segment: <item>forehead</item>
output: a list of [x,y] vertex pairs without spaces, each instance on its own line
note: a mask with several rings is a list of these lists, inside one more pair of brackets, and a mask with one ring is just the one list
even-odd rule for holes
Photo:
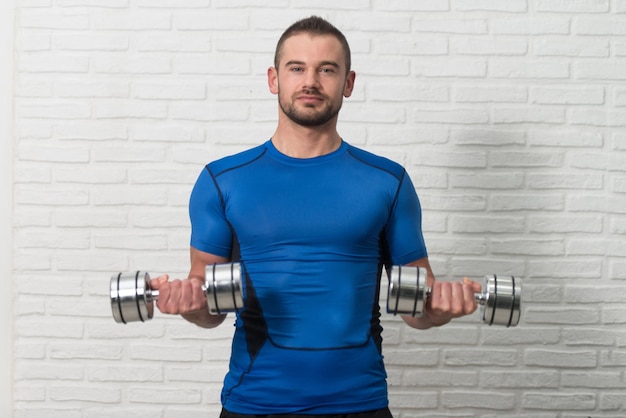
[[292,36],[285,40],[282,46],[279,57],[280,61],[279,65],[281,66],[288,62],[295,61],[313,64],[318,62],[329,61],[333,61],[345,68],[345,55],[340,41],[333,36],[329,35],[314,35],[306,33],[301,33]]

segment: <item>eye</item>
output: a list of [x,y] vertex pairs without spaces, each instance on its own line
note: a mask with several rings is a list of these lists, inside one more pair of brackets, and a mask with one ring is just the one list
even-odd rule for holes
[[333,73],[335,72],[334,68],[330,67],[323,67],[321,70],[322,73]]

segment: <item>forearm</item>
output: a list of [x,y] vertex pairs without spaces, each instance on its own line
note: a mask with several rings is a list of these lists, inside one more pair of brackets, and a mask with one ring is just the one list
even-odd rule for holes
[[204,328],[214,328],[218,326],[223,323],[227,315],[213,315],[209,313],[208,308],[203,310],[190,313],[182,314],[181,315],[185,320],[198,326]]

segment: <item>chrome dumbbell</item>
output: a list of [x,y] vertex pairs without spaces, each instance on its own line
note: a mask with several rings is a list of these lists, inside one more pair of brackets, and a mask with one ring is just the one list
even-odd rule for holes
[[[521,281],[511,276],[486,275],[483,283],[482,292],[474,295],[476,300],[481,306],[482,321],[489,325],[517,326],[520,320],[521,300]],[[389,281],[387,307],[387,313],[415,316],[421,316],[426,302],[431,293],[431,289],[426,286],[427,271],[425,268],[409,266],[394,266],[388,271]]]
[[[110,300],[113,318],[117,323],[124,323],[141,321],[142,322],[152,319],[154,312],[154,303],[158,298],[158,291],[150,289],[150,275],[144,271],[135,272],[123,272],[113,275],[110,280]],[[203,286],[206,296],[209,313],[216,315],[237,311],[243,307],[243,301],[241,283],[242,276],[240,263],[227,263],[210,265],[206,267],[206,278]]]

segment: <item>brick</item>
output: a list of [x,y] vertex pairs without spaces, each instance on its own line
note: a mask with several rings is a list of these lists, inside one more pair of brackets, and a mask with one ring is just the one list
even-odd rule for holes
[[121,162],[128,163],[132,162],[136,163],[141,162],[161,162],[165,160],[165,149],[160,146],[146,146],[141,145],[137,146],[128,146],[124,147],[123,152],[120,152],[119,146],[109,147],[103,147],[95,148],[92,153],[94,161],[103,162]]
[[608,12],[610,5],[610,0],[579,0],[573,1],[551,0],[538,0],[536,7],[538,11],[545,12],[556,12],[579,13],[593,13]]
[[622,35],[626,34],[626,29],[624,25],[626,22],[626,18],[619,16],[609,16],[579,15],[573,22],[573,33],[580,35]]
[[[390,0],[376,5],[377,9],[389,11],[405,10],[420,11],[449,11],[448,1],[425,0],[417,2],[409,0]],[[304,0],[300,0],[300,2],[305,3]]]
[[577,327],[576,329],[568,328],[564,328],[562,332],[564,343],[569,346],[614,346],[616,339],[614,333],[606,330],[588,329]]
[[22,36],[16,40],[19,50],[28,52],[47,51],[51,50],[51,38],[50,34],[39,33],[39,31],[35,29],[36,30],[24,30]]
[[127,35],[117,34],[88,34],[59,34],[53,35],[52,44],[55,49],[73,51],[126,51],[129,47],[129,39]]
[[21,55],[17,61],[18,71],[26,73],[72,73],[70,74],[87,73],[89,70],[89,58],[83,56],[55,53],[42,52],[40,53],[34,53],[27,55]]
[[424,331],[411,330],[410,332],[404,334],[404,342],[408,344],[413,344],[413,343],[422,345],[435,344],[454,344],[461,340],[471,344],[477,342],[477,335],[476,331],[472,329],[458,328],[451,325],[443,329],[439,329],[435,328]]
[[626,79],[626,63],[619,61],[615,61],[610,64],[604,63],[600,64],[600,61],[594,60],[589,61],[584,61],[576,62],[573,67],[575,76],[577,79],[586,80],[614,80],[614,81]]
[[560,109],[543,107],[543,108],[536,107],[528,108],[510,108],[501,107],[493,111],[493,119],[494,123],[501,124],[530,123],[560,124],[565,122],[565,112]]
[[509,410],[513,408],[515,404],[515,395],[511,393],[504,393],[481,391],[483,392],[467,392],[461,391],[457,392],[447,391],[443,391],[441,398],[442,405],[447,408],[453,408],[451,409],[461,408],[465,409],[470,408],[479,408],[501,410]]
[[50,358],[59,360],[68,359],[84,359],[117,360],[121,360],[123,353],[121,346],[117,345],[108,345],[92,343],[82,344],[74,344],[54,343],[48,345]]
[[[196,32],[169,34],[155,34],[151,32],[144,34],[140,33],[136,35],[137,50],[143,52],[199,52],[208,53],[211,49],[212,42],[210,36],[204,36]],[[142,21],[143,18],[137,20]]]
[[38,361],[20,361],[15,366],[15,377],[18,382],[31,379],[36,380],[42,380],[79,381],[83,379],[84,373],[83,366],[77,365],[70,365],[62,363],[57,363],[53,364],[49,363],[45,363]]
[[180,81],[176,81],[154,80],[156,81],[145,82],[141,81],[133,83],[132,89],[134,97],[142,99],[162,99],[180,100],[206,99],[206,83],[203,81],[194,81],[190,80]]
[[557,211],[562,211],[565,207],[562,195],[550,194],[552,195],[528,195],[524,196],[514,195],[509,196],[501,195],[492,196],[491,206],[494,211],[530,210]]
[[559,239],[550,240],[546,239],[542,240],[536,239],[529,240],[529,239],[518,238],[518,239],[499,240],[495,239],[490,240],[491,244],[490,246],[492,254],[531,255],[541,256],[550,255],[556,256],[565,254],[564,244],[563,240]]
[[619,351],[602,351],[600,355],[601,363],[602,366],[605,367],[626,366],[626,351]]
[[205,131],[201,128],[190,127],[185,124],[169,124],[165,125],[161,124],[136,124],[129,128],[129,138],[134,141],[176,142],[181,141],[187,143],[195,142],[202,143],[205,141]]
[[43,190],[28,188],[20,188],[16,188],[15,201],[22,205],[35,205],[58,206],[65,206],[86,205],[89,201],[89,195],[87,191],[83,190],[69,190],[57,187]]
[[476,387],[478,383],[478,373],[474,371],[469,371],[465,372],[455,371],[429,370],[412,369],[404,371],[403,382],[403,387],[422,387],[433,388],[438,387],[453,388]]
[[450,177],[450,184],[452,188],[473,189],[488,189],[492,190],[497,189],[519,189],[523,184],[524,179],[522,174],[452,174]]
[[603,227],[603,223],[601,218],[596,216],[591,215],[589,216],[578,216],[565,219],[559,218],[555,216],[534,216],[529,219],[529,227],[530,231],[538,233],[550,233],[557,232],[561,233],[568,232],[577,232],[598,233],[602,231]]
[[443,364],[450,367],[485,366],[493,367],[498,366],[504,367],[517,365],[518,352],[511,350],[506,350],[496,349],[490,350],[468,349],[456,349],[448,348],[443,350]]
[[455,57],[451,58],[434,58],[426,60],[422,59],[416,59],[411,63],[412,73],[418,76],[438,78],[441,77],[457,77],[480,78],[484,77],[487,73],[487,66],[485,60],[480,58],[460,58]]
[[564,189],[587,190],[598,190],[604,188],[604,176],[600,175],[574,175],[570,174],[566,175],[550,175],[543,173],[545,174],[529,174],[527,177],[527,184],[530,189]]
[[547,79],[551,80],[566,79],[570,78],[570,68],[568,64],[562,63],[547,62],[536,60],[531,60],[521,61],[511,58],[498,58],[490,60],[489,72],[489,76],[497,79],[501,78],[510,79]]
[[577,147],[600,148],[604,145],[604,138],[602,133],[593,131],[562,129],[557,132],[535,129],[531,129],[528,133],[528,141],[531,146],[544,147]]
[[138,0],[137,3],[138,6],[144,8],[204,8],[209,6],[212,0]]
[[22,103],[18,105],[16,112],[17,116],[21,118],[59,119],[87,119],[91,117],[92,113],[91,107],[87,104],[79,103]]
[[564,301],[575,304],[584,303],[619,303],[623,301],[623,299],[620,294],[624,287],[622,286],[601,286],[596,285],[592,286],[576,285],[569,285],[565,287],[564,297]]
[[150,366],[126,366],[92,367],[87,369],[86,373],[88,381],[93,382],[163,382],[164,374],[162,367],[157,364]]
[[125,119],[129,118],[146,119],[166,119],[168,111],[167,104],[159,102],[139,101],[125,101],[117,99],[106,102],[99,102],[94,105],[94,116],[98,119]]
[[130,90],[129,83],[113,81],[107,82],[104,81],[96,83],[90,82],[81,82],[77,80],[70,81],[65,81],[57,82],[54,86],[55,96],[66,98],[87,98],[91,97],[106,98],[128,98],[130,94]]
[[54,401],[81,401],[105,403],[119,403],[122,397],[120,388],[113,388],[109,386],[100,386],[98,387],[94,386],[76,385],[72,386],[60,385],[54,385],[48,389],[50,399]]
[[460,86],[455,89],[454,97],[455,101],[459,102],[482,103],[480,102],[501,103],[525,103],[528,99],[528,95],[527,88],[523,87],[518,87],[512,86],[502,87],[495,85],[489,86]]
[[514,15],[506,15],[502,18],[496,18],[491,20],[492,33],[497,34],[520,35],[568,35],[570,32],[570,17],[564,16],[552,15],[548,17],[539,14],[529,15],[521,18]]
[[512,167],[560,167],[563,165],[564,155],[558,151],[552,152],[523,152],[495,151],[490,153],[490,161],[492,166],[497,167],[511,168]]
[[610,44],[608,40],[592,40],[582,41],[578,39],[576,40],[563,40],[559,41],[551,40],[539,40],[533,43],[533,50],[536,56],[569,57],[610,57]]
[[451,218],[450,225],[450,231],[457,233],[500,233],[504,232],[515,233],[521,233],[524,229],[524,223],[521,218],[507,217],[494,218],[493,216],[488,217],[480,216],[455,216]]
[[391,85],[387,83],[383,84],[373,83],[368,86],[368,96],[377,101],[386,101],[399,102],[406,101],[439,102],[445,102],[449,101],[449,89],[444,86],[435,86],[408,84],[399,84]]
[[491,0],[460,0],[456,2],[455,9],[461,11],[496,11],[514,13],[524,12],[527,11],[527,2],[524,0],[512,0],[505,3]]
[[593,410],[596,404],[596,395],[591,393],[547,393],[524,393],[522,401],[522,406],[527,409],[531,410],[535,409],[546,410],[556,409],[557,410]]
[[619,127],[626,126],[626,112],[614,111],[607,111],[605,112],[597,110],[588,110],[584,111],[573,109],[568,112],[568,118],[572,120],[572,124],[586,125],[604,127]]
[[49,12],[44,14],[36,13],[22,13],[19,18],[19,27],[24,28],[49,29],[64,30],[85,30],[89,28],[89,17],[86,15],[69,15],[55,11],[52,13]]
[[[141,10],[141,12],[136,12],[125,10],[123,11],[110,11],[107,13],[96,13],[91,15],[91,27],[97,30],[132,30],[136,31],[153,30],[170,30],[172,26],[171,14],[158,11]],[[142,3],[140,7],[146,7]],[[174,5],[169,7],[175,7]]]
[[[626,324],[626,309],[620,308],[605,308],[602,312],[602,322],[609,325],[622,324]],[[623,276],[626,277],[626,275]]]
[[570,325],[585,325],[598,324],[600,321],[600,313],[599,309],[593,308],[527,308],[524,314],[524,322],[531,324],[547,324]]
[[49,80],[42,80],[38,74],[34,76],[27,76],[21,77],[15,87],[15,91],[16,97],[53,97],[53,83]]
[[535,277],[566,278],[595,278],[600,277],[602,268],[601,263],[592,261],[562,261],[552,260],[550,261],[538,261],[530,262],[528,266],[528,274]]
[[182,54],[174,57],[174,67],[177,73],[184,74],[199,74],[222,75],[248,75],[251,70],[250,58],[246,57],[235,57],[229,60],[219,59],[221,55],[200,54]]
[[157,54],[146,53],[138,54],[134,54],[129,57],[127,54],[120,54],[108,53],[96,55],[91,59],[95,73],[112,74],[170,74],[172,71],[172,58]]
[[[525,326],[517,329],[513,332],[506,328],[484,327],[481,330],[481,344],[492,346],[496,345],[515,346],[528,343],[538,345],[557,344],[560,340],[560,333],[555,331],[553,327],[549,328],[545,327],[533,327]],[[511,352],[511,359],[516,361],[517,357],[517,352]],[[522,321],[524,321],[524,315],[522,315]]]
[[517,56],[522,56],[527,54],[528,50],[528,45],[526,40],[513,37],[509,38],[504,38],[492,39],[481,37],[465,37],[457,39],[451,39],[450,44],[450,49],[452,53],[460,55]]
[[183,404],[199,404],[202,399],[202,393],[200,389],[194,389],[182,387],[175,387],[175,385],[169,385],[165,387],[162,385],[151,385],[153,386],[142,385],[142,387],[134,387],[128,390],[129,401],[137,403],[152,403],[154,399],[159,399],[160,402],[170,405]]
[[93,240],[95,248],[102,249],[145,250],[163,250],[167,249],[167,238],[165,235],[157,233],[140,233],[136,232],[131,235],[127,233],[121,234],[94,234]]
[[[451,34],[486,34],[488,31],[488,25],[487,20],[478,18],[476,19],[460,19],[448,18],[426,19],[414,18],[412,26],[418,32],[450,33]],[[414,1],[409,4],[416,4]]]
[[556,389],[560,387],[560,376],[558,372],[552,371],[523,371],[508,370],[504,371],[482,371],[480,377],[480,387],[489,388],[527,388],[531,389],[539,387],[544,388],[551,388]]
[[227,104],[223,103],[219,105],[207,105],[195,103],[189,103],[183,102],[172,104],[169,109],[169,116],[174,119],[179,120],[192,120],[209,122],[220,121],[244,121],[248,118],[249,110],[247,106],[239,104]]
[[91,141],[108,140],[123,140],[128,139],[128,131],[127,124],[123,123],[116,123],[112,121],[104,121],[85,120],[83,121],[73,121],[70,123],[57,123],[54,128],[54,133],[59,139],[72,140],[87,140]]
[[533,349],[525,349],[524,358],[524,364],[527,366],[534,366],[556,368],[594,368],[598,365],[597,353],[591,350],[579,351],[565,351]]

